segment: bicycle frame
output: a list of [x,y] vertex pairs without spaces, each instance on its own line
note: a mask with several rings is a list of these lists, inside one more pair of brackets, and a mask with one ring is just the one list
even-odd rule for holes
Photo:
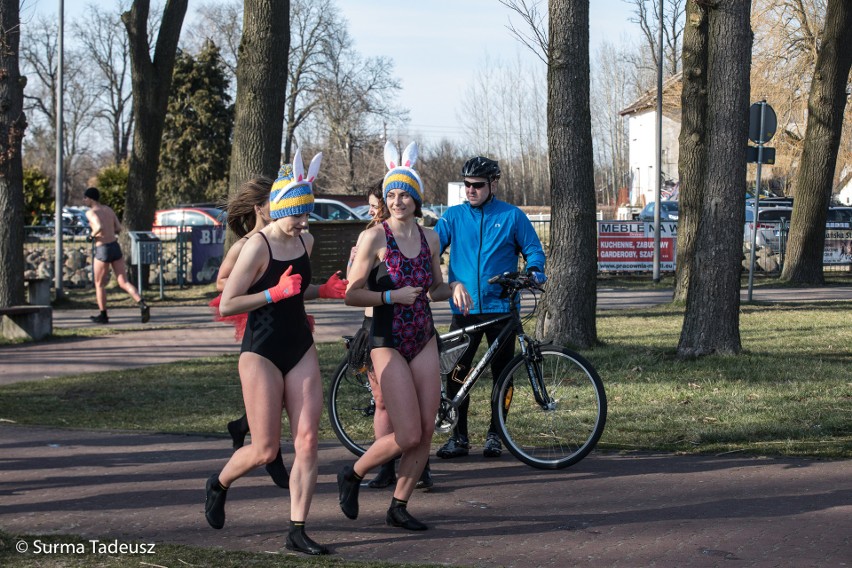
[[512,333],[516,333],[521,353],[527,362],[527,367],[536,399],[545,408],[547,396],[542,395],[543,388],[539,371],[533,365],[536,341],[528,336],[524,330],[519,311],[519,292],[515,291],[511,296],[510,313],[498,316],[490,320],[455,330],[441,336],[442,341],[463,335],[481,331],[504,322],[508,322],[475,366],[468,374],[456,396],[451,400],[446,398],[444,388],[442,384],[442,408],[438,411],[444,416],[448,414],[443,407],[444,404],[450,404],[453,410],[457,411],[462,402],[466,399],[485,369],[491,362],[500,348],[504,345]]

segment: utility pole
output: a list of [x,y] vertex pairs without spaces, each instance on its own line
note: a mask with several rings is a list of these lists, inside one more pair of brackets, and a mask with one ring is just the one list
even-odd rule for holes
[[656,136],[655,177],[654,188],[655,192],[654,221],[653,277],[653,283],[660,283],[660,270],[661,188],[662,144],[663,75],[663,31],[664,19],[663,0],[658,0],[659,4],[658,15],[657,64],[657,95]]
[[63,162],[63,124],[64,60],[64,0],[59,0],[58,9],[58,57],[57,61],[56,114],[56,121],[55,205],[55,293],[56,299],[63,297],[63,264],[62,222],[64,173]]

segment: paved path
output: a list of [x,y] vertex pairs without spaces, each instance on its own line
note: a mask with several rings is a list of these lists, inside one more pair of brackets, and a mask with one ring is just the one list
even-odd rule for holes
[[[507,455],[492,461],[476,455],[457,460],[432,459],[436,487],[429,493],[416,492],[410,502],[410,510],[432,529],[416,535],[384,526],[384,516],[392,492],[362,488],[360,518],[349,522],[338,509],[335,476],[340,467],[355,458],[338,444],[322,443],[318,485],[309,520],[309,535],[331,547],[339,558],[478,567],[716,567],[836,567],[852,565],[852,462],[640,454],[630,456],[595,453],[570,469],[546,472],[529,468]],[[236,483],[229,493],[226,526],[218,532],[208,527],[203,516],[204,483],[209,474],[220,469],[231,453],[229,438],[40,429],[0,425],[0,529],[17,534],[69,533],[112,542],[175,543],[251,551],[288,553],[282,547],[288,516],[287,492],[274,486],[261,469]],[[292,462],[292,447],[284,445],[285,464]]]

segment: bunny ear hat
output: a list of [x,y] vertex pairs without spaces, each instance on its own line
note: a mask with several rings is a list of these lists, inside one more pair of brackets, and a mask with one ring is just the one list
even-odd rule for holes
[[273,184],[270,196],[270,216],[275,219],[287,216],[301,215],[312,212],[314,208],[314,197],[312,191],[312,184],[318,174],[322,159],[322,153],[316,153],[310,164],[306,176],[300,149],[295,152],[293,164],[285,164],[281,166],[277,178]]
[[418,157],[418,150],[416,142],[412,142],[406,147],[400,160],[399,152],[397,148],[391,141],[385,143],[384,154],[385,162],[389,170],[383,181],[383,193],[385,201],[390,190],[395,189],[400,189],[409,193],[418,204],[422,205],[422,181],[418,173],[413,169]]

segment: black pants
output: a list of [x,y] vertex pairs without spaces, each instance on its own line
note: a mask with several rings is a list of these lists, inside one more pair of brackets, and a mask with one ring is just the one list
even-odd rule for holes
[[[471,368],[472,363],[484,334],[487,338],[489,346],[495,340],[503,328],[498,326],[491,326],[482,331],[470,334],[471,342],[447,380],[447,396],[452,399],[459,391]],[[512,333],[506,342],[495,354],[491,364],[492,381],[496,382],[514,355],[514,347],[516,340],[516,334]],[[485,314],[453,315],[450,327],[451,331],[487,321],[503,314],[497,313]],[[459,421],[453,433],[457,436],[468,437],[468,414],[470,399],[468,398],[459,406]],[[496,417],[492,414],[488,433],[497,433]]]

